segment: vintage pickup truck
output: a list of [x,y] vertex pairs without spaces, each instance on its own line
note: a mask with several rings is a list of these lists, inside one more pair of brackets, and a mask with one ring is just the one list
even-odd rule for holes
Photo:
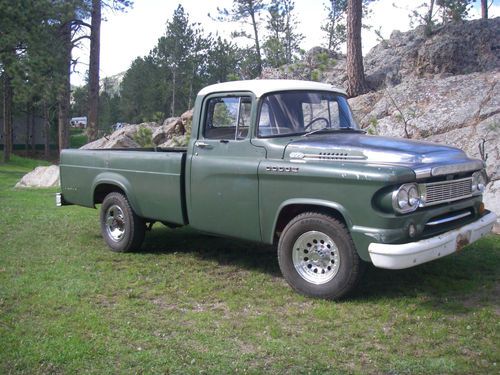
[[343,91],[326,84],[312,82],[279,80],[257,80],[222,83],[203,88],[197,96],[193,118],[191,139],[187,148],[116,150],[63,150],[60,161],[62,192],[56,196],[59,205],[76,204],[92,208],[101,203],[100,220],[102,235],[112,251],[121,252],[140,249],[147,228],[157,221],[173,227],[187,225],[203,232],[277,245],[279,266],[284,277],[295,290],[306,295],[334,299],[344,296],[353,289],[361,277],[365,261],[386,269],[403,269],[446,256],[490,232],[497,217],[483,206],[482,195],[487,179],[482,161],[470,159],[460,149],[424,142],[366,135],[356,124]]

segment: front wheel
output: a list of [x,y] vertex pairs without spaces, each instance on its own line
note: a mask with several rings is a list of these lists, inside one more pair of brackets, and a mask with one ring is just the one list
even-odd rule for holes
[[285,279],[295,290],[304,295],[328,299],[337,299],[344,296],[354,289],[361,277],[362,271],[362,262],[357,253],[349,233],[344,225],[333,217],[323,214],[312,212],[300,214],[289,222],[283,231],[278,244],[278,257],[280,268]]
[[100,218],[101,226],[101,232],[104,239],[112,251],[119,252],[126,252],[139,249],[144,239],[145,233],[145,224],[144,220],[136,215],[133,211],[126,197],[122,193],[114,192],[107,195],[104,199],[101,208]]

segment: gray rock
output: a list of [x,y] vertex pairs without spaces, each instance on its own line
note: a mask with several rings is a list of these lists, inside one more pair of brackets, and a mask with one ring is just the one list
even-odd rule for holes
[[179,120],[181,118],[177,117],[169,117],[164,120],[162,125],[164,126],[167,125],[172,124],[170,123],[175,122]]
[[156,129],[153,134],[153,141],[155,145],[159,145],[164,143],[175,135],[184,134],[185,130],[180,117],[175,118],[169,118],[170,122],[164,121],[164,125],[161,126]]
[[37,167],[32,171],[23,176],[21,180],[14,186],[17,188],[43,188],[56,187],[60,186],[59,167],[55,165],[50,166],[46,167],[43,166]]
[[473,72],[482,72],[498,68],[500,57],[500,18],[457,22],[449,23],[435,31],[419,48],[416,60],[417,73],[436,73],[467,74]]
[[114,132],[110,135],[87,144],[80,148],[84,149],[133,148],[140,148],[141,146],[135,141],[135,137],[138,131],[141,127],[145,127],[151,129],[152,133],[152,141],[155,146],[164,147],[178,147],[187,145],[191,132],[193,109],[184,112],[180,117],[171,117],[164,120],[161,126],[153,122],[149,122],[138,124],[128,125]]
[[488,185],[484,195],[484,203],[486,208],[493,212],[497,214],[497,222],[496,226],[494,233],[500,234],[500,180],[496,180]]
[[99,139],[93,142],[87,144],[81,147],[81,149],[96,149],[129,148],[139,148],[140,146],[134,139],[137,132],[141,127],[145,127],[150,129],[154,132],[158,127],[157,123],[151,122],[148,122],[135,125],[128,125],[114,132],[110,135]]

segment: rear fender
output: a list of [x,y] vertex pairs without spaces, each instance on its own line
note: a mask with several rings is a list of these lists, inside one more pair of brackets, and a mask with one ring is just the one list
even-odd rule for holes
[[105,184],[115,186],[122,190],[127,198],[133,210],[138,216],[143,216],[139,206],[131,184],[125,177],[119,174],[111,172],[103,172],[98,175],[94,180],[92,185],[91,194],[92,194],[91,201],[94,202],[95,207],[94,194],[98,186]]

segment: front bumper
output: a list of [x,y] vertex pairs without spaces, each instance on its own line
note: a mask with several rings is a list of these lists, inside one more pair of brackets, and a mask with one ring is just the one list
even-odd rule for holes
[[490,212],[474,222],[459,228],[425,240],[403,244],[394,244],[370,243],[368,250],[372,262],[376,267],[390,269],[402,269],[411,267],[443,257],[461,249],[465,245],[469,244],[490,233],[496,220],[496,215]]

